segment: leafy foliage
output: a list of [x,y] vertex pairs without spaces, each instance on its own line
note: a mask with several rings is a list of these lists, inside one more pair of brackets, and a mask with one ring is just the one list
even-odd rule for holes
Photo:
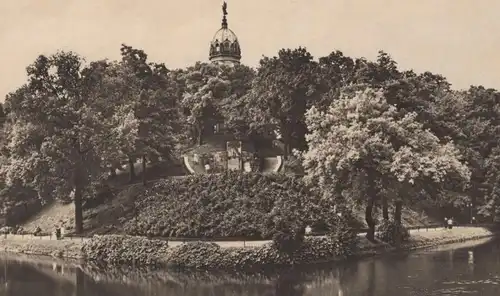
[[231,67],[223,65],[203,63],[198,63],[177,74],[183,84],[184,92],[181,103],[183,109],[188,121],[193,129],[192,136],[196,138],[198,143],[201,143],[202,139],[215,124],[223,122],[228,130],[233,132],[238,136],[250,134],[250,122],[246,121],[251,117],[251,109],[246,106],[245,96],[250,89],[254,74],[252,69],[242,65]]
[[288,254],[292,254],[299,249],[302,244],[304,240],[304,235],[303,230],[296,228],[294,229],[288,225],[282,222],[284,225],[277,229],[277,232],[274,233],[272,239],[274,246],[281,252]]
[[283,151],[286,159],[294,148],[304,149],[305,145],[304,137],[306,132],[304,117],[307,108],[313,105],[319,94],[319,83],[317,67],[317,63],[313,61],[312,55],[304,48],[293,49],[283,49],[279,51],[277,56],[270,58],[265,56],[261,61],[254,82],[252,90],[252,97],[256,103],[257,108],[264,114],[266,119],[275,126],[281,136],[285,147]]
[[328,234],[328,238],[332,241],[336,243],[335,254],[337,256],[348,256],[353,255],[357,248],[358,238],[356,231],[353,230],[351,226],[349,214],[344,211],[342,216],[337,216],[337,221]]
[[350,256],[355,249],[345,250],[343,242],[337,241],[330,238],[305,238],[304,242],[296,249],[291,253],[284,253],[273,243],[254,248],[222,248],[215,243],[199,242],[186,243],[173,248],[168,254],[165,259],[168,266],[186,269],[217,270],[231,270],[240,269],[251,270],[283,266],[311,264],[321,262],[328,262],[344,258]]
[[90,240],[86,241],[82,247],[82,251],[87,260],[107,265],[122,266],[158,266],[162,264],[163,259],[167,252],[168,244],[166,241],[158,240],[149,240],[145,238],[116,235],[107,235],[105,236],[95,236]]
[[103,160],[108,155],[101,155],[107,151],[113,151],[115,143],[114,138],[125,132],[130,133],[136,130],[135,121],[124,113],[110,117],[103,111],[108,104],[104,96],[100,96],[97,90],[107,66],[107,62],[96,62],[84,67],[82,58],[72,52],[61,52],[48,57],[41,55],[27,70],[29,82],[8,96],[6,101],[9,111],[10,128],[6,136],[6,145],[4,151],[8,158],[8,163],[1,169],[8,186],[19,182],[36,190],[40,198],[49,199],[54,197],[66,199],[72,195],[75,202],[75,227],[77,232],[82,232],[82,212],[81,207],[82,197],[88,189],[93,180],[101,178],[102,170],[105,165]]
[[114,63],[103,80],[103,85],[101,89],[115,104],[116,109],[127,114],[136,122],[137,128],[136,132],[122,135],[116,140],[119,144],[120,150],[115,151],[119,160],[141,158],[143,162],[147,160],[154,161],[162,157],[169,159],[175,158],[185,141],[184,136],[178,132],[186,125],[181,120],[181,114],[177,106],[179,100],[177,96],[179,86],[177,81],[169,75],[169,71],[163,64],[149,63],[145,52],[123,44],[121,49],[122,59],[119,63]]
[[[350,57],[337,50],[316,60],[305,48],[281,49],[272,57],[263,57],[255,70],[241,64],[231,67],[201,62],[183,69],[169,70],[163,64],[151,62],[143,50],[122,44],[120,61],[95,61],[88,63],[76,53],[64,52],[39,56],[27,69],[28,82],[9,94],[0,109],[0,132],[1,164],[0,201],[5,208],[37,198],[48,201],[54,198],[75,201],[76,230],[81,231],[81,201],[97,193],[97,188],[105,188],[109,177],[127,163],[133,182],[134,162],[141,157],[143,165],[177,159],[192,142],[202,143],[205,135],[210,135],[214,124],[223,124],[227,136],[252,143],[260,154],[271,146],[285,155],[285,167],[293,174],[303,174],[323,191],[306,202],[297,194],[270,186],[277,199],[260,206],[243,215],[231,206],[254,206],[253,202],[237,200],[240,194],[250,197],[260,196],[260,192],[250,194],[219,184],[217,204],[202,200],[198,201],[218,208],[198,215],[193,223],[176,212],[172,216],[184,221],[170,233],[164,233],[165,227],[158,221],[129,226],[130,231],[150,235],[195,234],[211,236],[225,234],[273,236],[280,228],[282,240],[294,237],[305,224],[327,224],[327,228],[336,223],[329,210],[340,203],[366,203],[367,222],[373,231],[376,223],[370,213],[380,202],[386,214],[389,203],[406,204],[428,198],[437,206],[448,206],[461,210],[471,206],[485,218],[500,220],[500,160],[499,153],[500,92],[478,85],[459,91],[453,90],[444,76],[429,72],[402,71],[388,53],[379,51],[376,61]],[[300,220],[295,219],[296,213],[315,213],[319,218],[312,218],[307,214]],[[238,231],[228,230],[238,223],[242,225]],[[199,182],[210,183],[203,177],[193,177]],[[157,187],[148,192],[161,196]],[[278,225],[285,222],[291,225],[287,229]],[[145,214],[137,221],[149,221]],[[214,225],[224,220],[222,227]],[[210,234],[209,227],[217,229]]]
[[291,177],[282,175],[266,175],[251,173],[226,172],[218,175],[203,175],[158,181],[153,187],[144,192],[143,196],[138,197],[136,203],[136,217],[125,224],[125,230],[132,235],[139,235],[173,237],[221,237],[272,238],[275,233],[282,232],[299,233],[308,225],[317,220],[327,219],[326,224],[331,225],[332,217],[319,211],[319,199],[304,186],[300,178]]
[[381,240],[390,244],[395,245],[399,235],[400,243],[403,243],[409,241],[410,235],[408,229],[404,225],[400,223],[396,223],[395,221],[389,221],[385,220],[378,226],[377,233],[377,237]]
[[374,202],[378,197],[376,183],[382,183],[401,190],[417,192],[434,184],[441,186],[445,184],[462,184],[470,179],[470,171],[461,161],[460,153],[452,143],[442,144],[438,138],[418,122],[416,113],[399,114],[395,106],[388,104],[382,92],[377,92],[368,88],[362,91],[347,88],[339,99],[335,100],[326,112],[318,111],[314,106],[306,113],[306,122],[310,132],[306,137],[309,148],[302,156],[307,179],[311,182],[316,182],[326,190],[353,179],[352,186],[342,189],[334,194],[341,194],[343,190],[360,190],[360,198],[368,197],[368,202],[365,219],[370,228],[369,236],[373,237],[375,223],[371,215]]

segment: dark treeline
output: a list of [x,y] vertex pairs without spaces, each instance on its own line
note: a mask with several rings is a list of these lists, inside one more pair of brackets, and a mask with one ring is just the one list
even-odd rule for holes
[[1,199],[6,207],[31,199],[72,199],[75,203],[75,231],[82,232],[82,201],[95,193],[98,184],[119,168],[139,161],[145,166],[166,159],[177,159],[189,147],[203,143],[203,136],[214,124],[223,123],[226,130],[240,139],[253,142],[257,148],[266,140],[278,140],[282,144],[286,169],[307,174],[305,179],[316,184],[328,198],[341,198],[366,202],[366,219],[369,226],[374,228],[372,212],[377,203],[382,206],[384,219],[389,219],[389,204],[396,205],[395,219],[399,221],[401,207],[410,200],[431,200],[438,205],[451,205],[457,208],[475,207],[476,214],[491,219],[500,213],[499,177],[500,157],[499,143],[500,92],[481,86],[472,86],[466,90],[454,90],[444,76],[427,72],[402,71],[389,55],[381,51],[375,61],[348,57],[338,50],[316,60],[305,48],[281,49],[275,57],[263,57],[256,69],[241,65],[230,67],[201,62],[183,69],[168,69],[164,64],[151,62],[144,51],[123,45],[121,49],[121,60],[84,62],[83,58],[72,52],[61,52],[48,56],[39,56],[27,69],[28,82],[8,95],[1,111],[2,139]]

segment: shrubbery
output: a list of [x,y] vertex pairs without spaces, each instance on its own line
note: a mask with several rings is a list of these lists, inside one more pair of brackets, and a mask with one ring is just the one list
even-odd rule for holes
[[400,235],[401,241],[399,242],[403,243],[408,241],[410,237],[409,231],[403,224],[388,220],[384,220],[378,227],[377,232],[377,238],[384,242],[388,243],[392,245],[396,244],[398,235]]
[[330,261],[343,258],[349,256],[352,250],[343,250],[344,244],[338,241],[334,241],[328,237],[306,237],[303,242],[297,249],[290,253],[286,253],[279,250],[274,243],[267,244],[263,246],[254,248],[222,248],[215,243],[199,242],[186,243],[172,249],[168,254],[166,258],[167,264],[171,267],[189,269],[218,270],[222,269],[226,270],[237,269],[256,269],[268,267],[276,267],[292,265],[317,263]]
[[274,235],[283,230],[275,222],[279,220],[293,221],[300,226],[321,224],[322,225],[332,225],[331,205],[320,204],[318,197],[312,194],[303,183],[301,178],[276,174],[266,175],[255,173],[245,173],[228,171],[217,175],[198,175],[159,181],[153,186],[136,199],[136,216],[125,224],[124,228],[127,234],[154,237],[193,237],[197,238],[236,237],[272,239]]
[[90,240],[84,243],[82,250],[87,260],[95,262],[99,262],[111,265],[127,265],[150,266],[155,266],[160,265],[167,252],[168,242],[160,240],[150,240],[145,238],[116,235],[107,235],[105,236],[95,236]]
[[356,235],[348,235],[344,228],[340,228],[335,234],[325,237],[302,237],[300,244],[296,239],[293,248],[280,246],[274,242],[256,248],[222,248],[217,244],[209,242],[190,242],[169,249],[166,241],[136,237],[115,235],[95,236],[89,241],[85,242],[82,248],[83,253],[86,259],[92,262],[118,266],[128,265],[143,266],[167,266],[186,269],[217,270],[223,269],[227,270],[236,269],[259,269],[269,267],[276,267],[300,264],[310,264],[331,261],[347,257],[353,253],[353,248],[356,244],[357,239]]
[[282,229],[277,230],[272,237],[273,245],[278,251],[288,254],[292,254],[301,247],[304,241],[304,234],[300,230],[291,228],[292,227],[287,227]]
[[343,217],[338,217],[337,222],[334,227],[331,231],[328,236],[330,240],[336,242],[335,250],[340,253],[334,254],[337,256],[348,256],[353,254],[357,247],[358,238],[356,232],[351,228],[350,223],[350,217],[349,213],[345,213]]

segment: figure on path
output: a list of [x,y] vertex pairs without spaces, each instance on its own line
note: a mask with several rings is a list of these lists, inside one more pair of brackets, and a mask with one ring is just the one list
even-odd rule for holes
[[453,228],[453,219],[451,218],[449,219],[448,220],[448,228],[451,229]]

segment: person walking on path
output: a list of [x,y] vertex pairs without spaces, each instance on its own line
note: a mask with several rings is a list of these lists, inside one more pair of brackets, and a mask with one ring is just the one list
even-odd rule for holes
[[59,226],[57,224],[55,231],[56,240],[60,240],[61,238],[61,230]]
[[447,229],[448,227],[448,219],[446,216],[444,219],[444,229]]
[[448,220],[448,228],[451,230],[453,227],[453,219],[451,218],[449,219]]

